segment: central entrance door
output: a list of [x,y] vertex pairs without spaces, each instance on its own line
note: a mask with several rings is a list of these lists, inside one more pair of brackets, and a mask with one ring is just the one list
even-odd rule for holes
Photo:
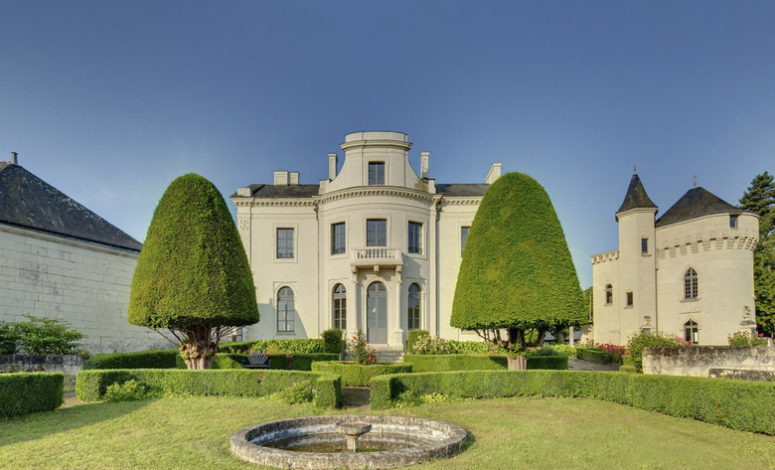
[[383,283],[379,282],[375,282],[370,284],[367,290],[367,338],[369,343],[376,344],[387,344],[387,292]]

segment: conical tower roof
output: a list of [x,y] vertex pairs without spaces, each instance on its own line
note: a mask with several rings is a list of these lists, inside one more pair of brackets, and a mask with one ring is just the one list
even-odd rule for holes
[[641,208],[652,208],[657,209],[656,205],[649,197],[637,173],[634,173],[629,184],[624,200],[616,213],[618,222],[618,214],[632,209]]

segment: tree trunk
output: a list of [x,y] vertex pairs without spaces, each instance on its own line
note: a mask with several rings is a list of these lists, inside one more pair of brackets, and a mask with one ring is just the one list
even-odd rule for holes
[[519,355],[514,358],[508,356],[507,360],[508,370],[526,370],[526,359],[523,355]]
[[188,369],[210,369],[212,364],[212,359],[217,349],[217,344],[212,341],[211,332],[211,328],[207,327],[198,327],[185,331],[186,338],[181,342],[180,346],[181,354]]
[[546,334],[548,330],[545,328],[539,328],[538,330],[538,334],[537,343],[538,347],[543,347]]

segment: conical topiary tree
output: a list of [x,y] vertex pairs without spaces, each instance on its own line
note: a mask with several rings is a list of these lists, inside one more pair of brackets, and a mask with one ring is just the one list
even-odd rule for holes
[[174,337],[179,348],[188,368],[194,369],[210,368],[210,363],[222,334],[231,328],[256,323],[259,319],[253,281],[247,258],[234,223],[223,198],[215,186],[208,180],[196,174],[187,174],[174,180],[166,190],[156,209],[140,254],[133,279],[128,318],[130,323],[151,328],[157,331],[168,330]]
[[518,348],[524,345],[524,330],[533,328],[546,329],[583,322],[586,318],[579,282],[561,226],[548,195],[542,186],[527,174],[509,173],[500,178],[489,188],[481,202],[470,230],[458,277],[450,324],[457,328],[481,331],[508,329],[510,346]]

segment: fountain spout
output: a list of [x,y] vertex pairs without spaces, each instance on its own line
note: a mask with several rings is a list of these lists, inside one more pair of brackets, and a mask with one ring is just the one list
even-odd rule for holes
[[372,425],[367,423],[355,422],[340,422],[336,424],[336,428],[347,437],[347,450],[350,452],[357,452],[358,448],[358,439],[364,434],[372,430]]

